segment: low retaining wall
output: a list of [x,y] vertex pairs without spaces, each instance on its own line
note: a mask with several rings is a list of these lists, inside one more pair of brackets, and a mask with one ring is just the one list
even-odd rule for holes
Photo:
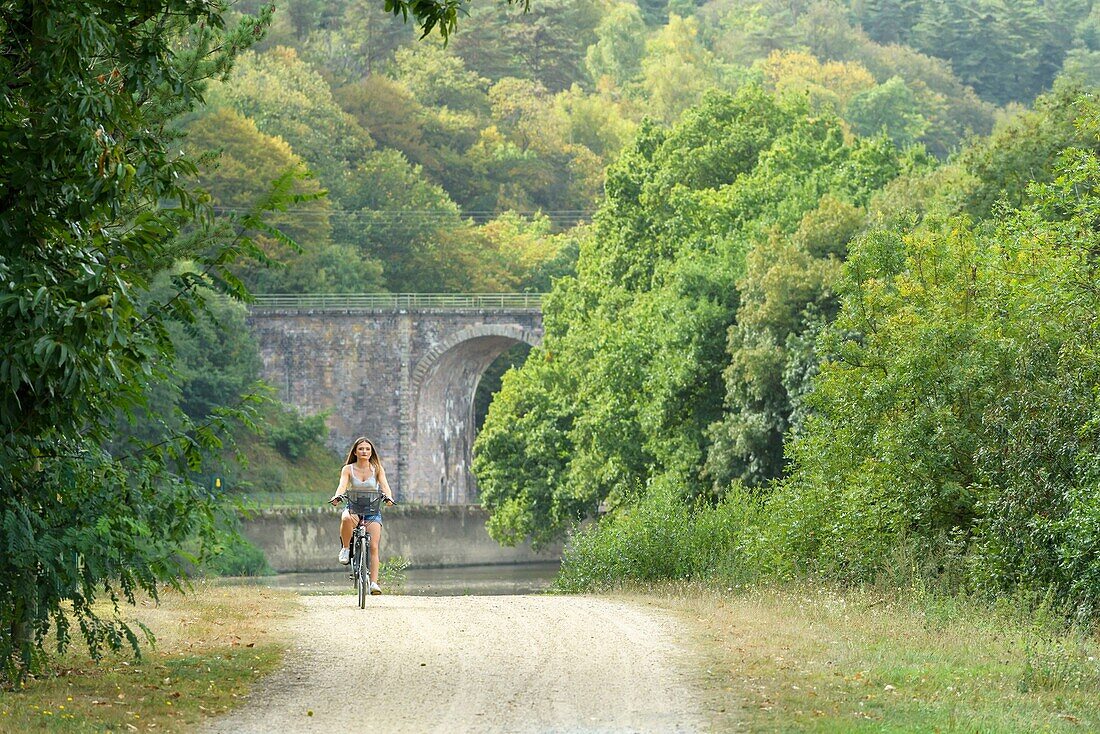
[[[515,547],[504,547],[492,540],[484,528],[489,514],[481,507],[453,505],[438,506],[418,505],[401,505],[385,510],[381,555],[383,561],[392,556],[402,556],[413,567],[427,567],[526,563],[561,558],[561,546],[546,547],[536,554],[527,544]],[[271,567],[278,572],[332,570],[339,548],[339,513],[333,508],[287,508],[262,511],[242,520],[243,534],[263,551]]]

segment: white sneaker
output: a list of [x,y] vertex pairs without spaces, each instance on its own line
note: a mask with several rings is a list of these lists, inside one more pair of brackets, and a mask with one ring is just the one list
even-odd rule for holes
[[382,591],[380,587],[377,582],[372,581],[369,587],[371,595],[381,595]]
[[349,548],[344,547],[340,549],[339,556],[339,563],[346,565],[350,563],[350,555]]

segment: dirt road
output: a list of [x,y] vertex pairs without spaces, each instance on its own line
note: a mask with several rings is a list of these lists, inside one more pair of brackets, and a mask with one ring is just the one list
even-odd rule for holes
[[676,642],[683,637],[677,621],[660,612],[623,601],[570,596],[371,597],[367,610],[358,610],[351,596],[303,596],[304,613],[290,623],[294,641],[284,668],[265,681],[241,709],[212,723],[205,731],[212,733],[262,732],[267,733],[370,731],[403,732],[693,732],[705,730],[690,684],[694,660]]

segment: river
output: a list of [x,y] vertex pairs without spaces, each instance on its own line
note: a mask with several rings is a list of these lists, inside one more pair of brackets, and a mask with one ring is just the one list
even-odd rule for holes
[[[548,590],[560,567],[558,560],[520,564],[458,566],[437,568],[412,568],[407,570],[404,583],[390,590],[405,595],[440,596],[522,594],[542,593]],[[274,588],[294,590],[304,594],[328,594],[353,593],[354,588],[346,570],[335,569],[327,572],[308,572],[277,574],[272,576],[227,578],[222,581],[228,584],[256,584]]]

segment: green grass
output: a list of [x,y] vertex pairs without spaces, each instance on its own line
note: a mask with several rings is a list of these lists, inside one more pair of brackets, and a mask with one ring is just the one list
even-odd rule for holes
[[261,511],[266,509],[297,508],[305,509],[326,507],[327,500],[331,497],[331,493],[311,492],[256,492],[244,494],[234,499],[241,499],[246,510],[255,511]]
[[229,501],[242,502],[245,506],[259,509],[293,507],[321,507],[337,488],[342,457],[320,444],[310,444],[298,460],[293,461],[283,455],[264,438],[248,437],[237,442],[245,458],[245,464],[232,461],[223,483]]
[[669,585],[656,597],[645,598],[686,618],[694,632],[702,660],[700,681],[715,730],[762,732],[1100,732],[1100,637],[1062,628],[1050,617],[1025,615],[958,598],[934,600],[801,586],[764,589],[713,588]]
[[110,654],[96,663],[76,644],[63,655],[55,658],[46,673],[27,680],[22,689],[0,693],[0,731],[53,732],[155,731],[168,732],[189,731],[206,718],[236,707],[253,683],[279,666],[287,644],[277,623],[293,613],[296,598],[293,594],[252,587],[245,589],[199,584],[190,596],[165,591],[159,604],[146,601],[124,615],[147,624],[157,637],[156,647],[145,647],[139,660],[128,654]]
[[231,492],[242,492],[246,494],[258,492],[312,494],[331,496],[337,485],[342,457],[318,444],[311,445],[302,457],[295,462],[283,456],[272,446],[259,439],[252,438],[242,442],[241,446],[248,465],[235,467],[226,481],[226,489]]

